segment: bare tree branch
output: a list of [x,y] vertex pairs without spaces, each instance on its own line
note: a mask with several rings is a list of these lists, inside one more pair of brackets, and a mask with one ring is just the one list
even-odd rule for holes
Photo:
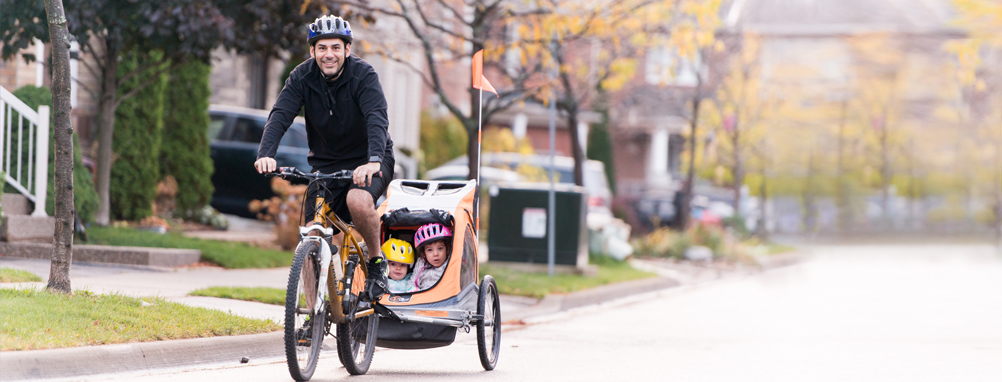
[[[158,79],[159,76],[166,72],[170,69],[172,65],[160,65],[162,66],[147,79],[124,95],[120,96],[114,101],[115,109],[117,109],[121,102],[130,97],[134,95],[148,86]],[[149,68],[150,64],[144,67]]]
[[100,78],[103,73],[103,65],[101,65],[99,61],[95,60],[98,67],[97,69],[89,63],[88,60],[83,59],[79,59],[78,62],[83,63],[84,67],[96,78]]
[[450,5],[448,4],[443,0],[437,0],[438,4],[440,5],[448,10],[452,13],[455,18],[455,19],[463,21],[464,26],[465,25],[470,25],[470,23],[466,22],[465,16],[461,14],[455,9]]
[[155,62],[144,65],[137,65],[137,67],[128,73],[118,80],[118,86],[121,86],[134,76],[139,73],[148,69],[149,68],[161,65],[167,62],[173,58],[180,57],[176,54],[170,57],[166,56]]
[[85,66],[87,66],[91,73],[100,79],[100,75],[104,72],[104,65],[102,64],[104,61],[105,55],[97,52],[96,51],[90,41],[86,41],[85,43],[80,44],[81,50],[84,53],[94,58],[94,62],[98,65],[96,72],[94,68],[90,68],[86,60],[81,59],[80,62],[84,62]]
[[[420,2],[416,1],[415,0],[414,5],[417,12],[421,18],[423,23],[427,26],[451,36],[465,41],[474,41],[470,37],[464,36],[453,31],[449,30],[444,27],[429,21],[426,15],[420,5]],[[471,26],[464,21],[464,26]]]
[[373,12],[395,17],[404,18],[410,17],[403,13],[395,12],[386,9],[374,7],[354,1],[336,0],[330,0],[330,3],[334,4],[338,4],[358,8],[369,12]]
[[[404,16],[401,18],[405,21],[416,37],[420,39],[424,52],[425,59],[428,66],[430,75],[432,76],[432,88],[440,98],[440,100],[455,116],[461,120],[465,118],[462,112],[448,97],[445,93],[438,74],[438,69],[433,54],[433,49],[426,36],[422,33],[414,22],[410,17]],[[396,0],[405,14],[408,10],[401,0]]]
[[403,59],[394,55],[386,54],[381,54],[386,58],[387,58],[393,61],[404,65],[413,71],[418,74],[424,84],[429,87],[433,87],[434,85],[431,79],[427,78],[422,69]]
[[89,94],[95,99],[99,99],[99,93],[89,86],[82,82],[76,80],[78,79],[76,78],[72,78],[72,80],[77,82],[79,88],[84,90]]

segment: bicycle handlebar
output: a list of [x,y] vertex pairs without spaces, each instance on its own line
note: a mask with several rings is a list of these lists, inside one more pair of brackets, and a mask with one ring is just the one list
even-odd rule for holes
[[[264,176],[269,177],[279,176],[284,179],[288,177],[315,180],[324,179],[347,180],[351,180],[353,177],[353,170],[343,170],[328,174],[318,173],[306,173],[294,167],[279,167],[278,171],[267,173]],[[382,177],[382,170],[372,175],[374,177]]]

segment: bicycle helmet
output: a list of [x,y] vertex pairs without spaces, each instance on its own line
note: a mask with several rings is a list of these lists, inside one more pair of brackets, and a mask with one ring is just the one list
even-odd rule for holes
[[438,239],[452,236],[451,231],[445,226],[439,223],[430,223],[422,226],[415,232],[415,242],[416,246],[420,247],[422,243],[428,242],[435,239]]
[[351,43],[353,37],[349,23],[338,16],[325,16],[316,19],[313,23],[308,25],[309,34],[308,37],[308,43],[313,46],[318,40],[328,38],[340,38],[347,44]]
[[387,260],[406,264],[413,265],[415,261],[414,250],[409,242],[402,240],[393,238],[386,241],[381,248]]

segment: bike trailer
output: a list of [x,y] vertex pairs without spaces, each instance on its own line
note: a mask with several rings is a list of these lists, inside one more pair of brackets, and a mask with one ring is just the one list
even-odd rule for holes
[[389,293],[381,299],[380,303],[391,309],[402,321],[386,317],[380,319],[376,346],[401,349],[422,349],[449,345],[454,341],[457,328],[468,330],[475,323],[479,297],[478,242],[474,212],[474,199],[477,182],[394,180],[389,186],[386,199],[378,211],[382,217],[382,240],[396,238],[412,242],[415,231],[424,224],[439,223],[448,226],[453,233],[451,251],[447,260],[442,278],[430,288],[409,293]]

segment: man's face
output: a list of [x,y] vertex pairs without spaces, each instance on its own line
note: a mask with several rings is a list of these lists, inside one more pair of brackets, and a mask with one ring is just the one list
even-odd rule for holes
[[315,58],[318,65],[322,71],[327,76],[335,76],[340,70],[350,52],[350,44],[345,44],[341,39],[335,38],[330,39],[323,39],[316,42],[310,49],[311,57]]
[[395,280],[401,280],[405,278],[407,274],[408,270],[408,264],[398,262],[394,261],[388,261],[388,269],[389,273],[388,278]]

